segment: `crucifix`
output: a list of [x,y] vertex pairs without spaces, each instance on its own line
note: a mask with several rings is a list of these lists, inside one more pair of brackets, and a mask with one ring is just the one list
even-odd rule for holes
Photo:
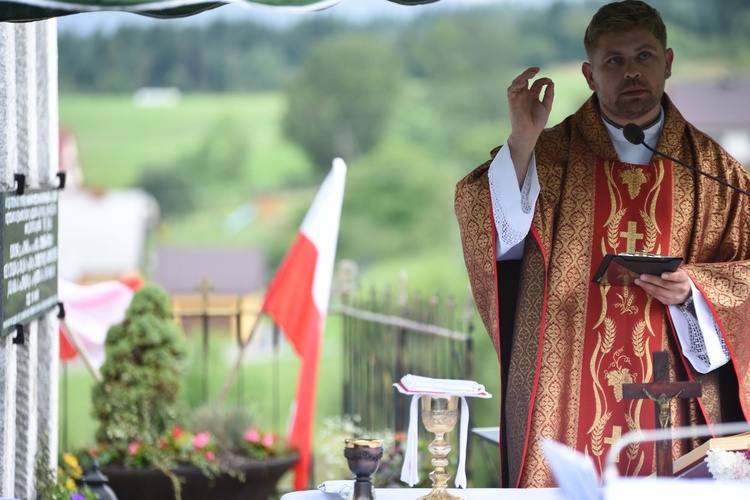
[[[671,401],[675,399],[693,398],[702,397],[702,385],[698,382],[669,382],[669,364],[668,353],[664,351],[655,351],[653,355],[654,379],[653,383],[644,383],[622,384],[623,399],[650,399],[654,401],[655,409],[655,429],[666,429],[671,428]],[[672,440],[671,435],[664,437],[655,443],[656,451],[656,470],[657,476],[673,476]]]

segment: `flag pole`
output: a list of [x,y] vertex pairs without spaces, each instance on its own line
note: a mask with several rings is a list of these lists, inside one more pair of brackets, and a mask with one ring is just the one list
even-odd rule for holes
[[95,367],[90,358],[88,352],[75,331],[70,328],[65,319],[60,319],[60,321],[64,327],[68,337],[96,381],[100,383],[102,382],[102,377],[100,371]]
[[259,313],[247,338],[240,346],[240,350],[233,366],[218,398],[217,397],[217,402],[219,405],[223,405],[227,397],[233,383],[240,369],[245,350],[254,336],[259,326],[262,315],[263,312]]

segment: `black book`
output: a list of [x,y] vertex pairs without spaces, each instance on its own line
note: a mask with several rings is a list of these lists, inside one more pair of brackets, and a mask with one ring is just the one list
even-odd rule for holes
[[591,281],[602,285],[627,286],[632,285],[635,279],[642,274],[660,275],[664,272],[675,272],[684,259],[680,257],[664,256],[644,253],[622,253],[618,254],[606,254]]

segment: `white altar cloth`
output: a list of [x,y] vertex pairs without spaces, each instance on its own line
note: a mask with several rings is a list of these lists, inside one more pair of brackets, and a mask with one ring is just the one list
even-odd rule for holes
[[[467,500],[514,500],[519,499],[524,500],[537,499],[548,500],[565,500],[562,492],[557,488],[519,489],[473,488],[463,489],[449,488],[448,492]],[[376,500],[415,500],[430,493],[431,488],[379,488],[375,490]],[[324,492],[317,490],[310,490],[306,491],[298,491],[284,494],[280,500],[338,500],[342,498],[337,494]]]

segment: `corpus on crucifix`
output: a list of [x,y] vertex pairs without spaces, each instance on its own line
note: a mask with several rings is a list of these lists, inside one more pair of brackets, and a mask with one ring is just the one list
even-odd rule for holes
[[[698,382],[669,382],[669,364],[668,353],[664,351],[655,351],[653,355],[654,379],[653,383],[627,384],[622,385],[623,399],[650,399],[654,401],[655,407],[655,427],[663,429],[671,428],[671,403],[673,399],[693,398],[702,397],[702,385]],[[671,435],[664,437],[656,443],[656,454],[657,476],[673,476],[672,440]]]

